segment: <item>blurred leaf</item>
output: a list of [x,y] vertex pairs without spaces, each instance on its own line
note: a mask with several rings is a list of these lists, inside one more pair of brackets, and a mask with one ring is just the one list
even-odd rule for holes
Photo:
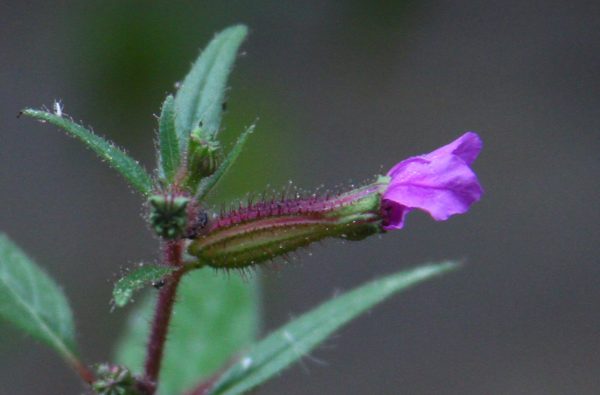
[[25,109],[23,114],[43,122],[48,122],[63,129],[70,135],[80,140],[97,154],[116,170],[136,189],[144,195],[149,195],[153,187],[153,181],[149,174],[133,159],[112,143],[96,135],[82,126],[65,117],[44,111],[31,109]]
[[192,130],[196,128],[202,121],[202,128],[211,135],[218,133],[220,127],[227,80],[236,58],[238,49],[247,34],[247,28],[242,25],[236,25],[228,28],[217,34],[198,58],[185,78],[175,97],[176,121],[177,133],[184,152],[187,145],[187,141]]
[[240,136],[222,163],[212,176],[203,179],[199,186],[199,190],[196,197],[198,201],[203,201],[206,196],[217,183],[220,179],[229,169],[235,162],[239,156],[248,138],[253,132],[255,128],[255,125],[250,125]]
[[[252,280],[244,280],[234,274],[227,276],[208,270],[196,270],[185,275],[179,288],[165,352],[160,378],[159,393],[169,395],[177,394],[193,386],[200,380],[213,374],[238,352],[253,342],[256,337],[258,322],[258,296],[256,282]],[[117,361],[137,372],[142,371],[149,325],[152,315],[155,298],[148,298],[131,316],[124,335],[119,344],[116,355]]]
[[226,395],[242,394],[267,380],[309,352],[336,330],[368,309],[392,295],[433,277],[457,268],[457,263],[448,261],[441,263],[421,266],[407,271],[403,271],[369,283],[335,298],[280,328],[258,343],[244,356],[224,373],[208,393],[212,394]]
[[159,123],[159,137],[160,159],[160,170],[164,177],[168,182],[172,182],[179,168],[181,160],[180,148],[175,125],[174,100],[173,96],[169,95],[165,100],[163,105]]
[[[25,255],[23,251],[17,246],[4,234],[0,234],[0,317],[37,339],[52,347],[68,361],[72,363],[77,361],[72,313],[65,296],[62,291],[47,274]],[[4,341],[11,341],[5,337]]]
[[151,283],[159,281],[172,272],[174,268],[164,266],[152,265],[146,265],[135,269],[127,274],[116,282],[113,291],[113,297],[116,307],[124,307],[130,300],[134,292]]

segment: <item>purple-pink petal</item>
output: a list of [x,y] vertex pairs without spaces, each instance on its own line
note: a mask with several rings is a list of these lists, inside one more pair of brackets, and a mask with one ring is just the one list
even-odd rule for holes
[[389,230],[402,228],[406,214],[414,209],[419,209],[427,212],[437,221],[445,220],[452,215],[465,213],[473,203],[481,198],[483,191],[475,174],[469,166],[477,157],[482,148],[482,141],[476,133],[468,132],[449,144],[427,154],[409,158],[397,164],[386,174],[392,179],[383,195],[382,208],[384,219],[384,229]]

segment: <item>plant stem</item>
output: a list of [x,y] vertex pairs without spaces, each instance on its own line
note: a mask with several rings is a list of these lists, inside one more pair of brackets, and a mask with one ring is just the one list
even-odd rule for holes
[[226,369],[223,369],[212,376],[204,380],[191,390],[184,395],[205,395],[213,386],[222,375]]
[[216,380],[212,381],[204,382],[200,384],[190,392],[189,392],[185,395],[205,395],[208,391],[214,384],[217,381]]
[[[149,340],[147,346],[147,352],[145,364],[144,383],[145,391],[150,395],[154,394],[157,386],[157,381],[160,370],[166,338],[171,317],[177,289],[180,280],[184,272],[183,270],[177,270],[172,273],[171,277],[167,279],[164,286],[160,289],[153,320]],[[166,241],[163,246],[163,258],[166,265],[177,267],[182,267],[182,256],[183,242],[178,240],[173,241]]]
[[88,384],[92,384],[96,379],[94,373],[85,365],[80,361],[77,359],[71,361],[71,365],[73,368],[84,382]]

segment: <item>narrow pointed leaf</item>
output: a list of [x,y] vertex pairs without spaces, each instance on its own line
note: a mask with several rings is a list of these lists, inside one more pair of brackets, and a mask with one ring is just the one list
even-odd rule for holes
[[154,265],[146,265],[135,269],[127,274],[116,282],[113,291],[113,296],[114,302],[117,307],[123,307],[130,301],[134,293],[135,292],[146,286],[159,281],[172,272],[174,269],[170,267]]
[[86,129],[63,115],[61,116],[44,111],[31,109],[27,109],[22,112],[25,115],[41,121],[50,123],[62,129],[70,135],[78,139],[91,149],[101,158],[107,162],[110,166],[116,170],[138,191],[145,195],[149,195],[153,187],[152,177],[133,159],[122,150],[110,142]]
[[162,175],[168,182],[172,182],[179,168],[181,161],[180,147],[176,130],[175,122],[174,99],[170,94],[165,100],[163,105],[159,123],[159,140],[160,162],[160,170]]
[[66,298],[62,291],[46,273],[40,268],[16,245],[5,234],[0,234],[0,318],[7,321],[36,339],[50,346],[69,362],[75,365],[77,360],[72,313]]
[[205,179],[200,183],[196,197],[198,201],[202,201],[211,190],[235,162],[241,153],[248,138],[253,132],[255,128],[255,125],[250,125],[240,136],[224,160],[215,173]]
[[370,282],[351,291],[336,297],[277,330],[258,343],[224,373],[209,392],[209,394],[227,395],[242,394],[267,380],[308,353],[336,330],[370,308],[396,293],[433,277],[455,269],[458,265],[452,261],[443,263],[426,265],[392,275]]
[[242,25],[236,25],[228,28],[217,34],[203,51],[194,64],[184,80],[175,97],[176,119],[177,132],[180,142],[185,149],[191,131],[202,122],[202,128],[207,132],[213,135],[218,132],[221,124],[222,110],[228,76],[233,66],[239,47],[247,34],[247,28]]
[[[244,280],[233,274],[227,276],[208,270],[196,270],[185,275],[179,289],[159,381],[159,394],[164,395],[180,394],[194,386],[198,381],[213,374],[239,351],[253,342],[256,338],[258,322],[258,298],[256,280]],[[147,299],[131,316],[116,353],[116,361],[130,368],[138,374],[142,371],[146,343],[155,297]]]

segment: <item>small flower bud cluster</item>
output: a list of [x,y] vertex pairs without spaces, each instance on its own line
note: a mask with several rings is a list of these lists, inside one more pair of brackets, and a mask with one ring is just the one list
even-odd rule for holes
[[174,239],[183,235],[187,226],[187,214],[186,209],[189,203],[189,198],[182,196],[173,197],[172,195],[154,195],[149,198],[150,210],[149,221],[151,226],[157,235],[166,239]]
[[[196,218],[202,218],[202,212],[198,213],[200,204],[191,198],[196,192],[202,180],[214,174],[222,162],[222,149],[215,136],[205,132],[200,125],[190,133],[187,146],[186,159],[178,170],[178,175],[173,185],[163,185],[162,189],[148,199],[149,207],[149,214],[148,219],[152,228],[158,236],[170,240],[186,237],[193,237],[199,222]],[[188,222],[194,226],[189,230]]]
[[92,389],[99,395],[139,395],[141,394],[136,387],[137,384],[135,379],[129,370],[121,366],[104,363],[97,366],[96,370],[97,380],[92,383]]

